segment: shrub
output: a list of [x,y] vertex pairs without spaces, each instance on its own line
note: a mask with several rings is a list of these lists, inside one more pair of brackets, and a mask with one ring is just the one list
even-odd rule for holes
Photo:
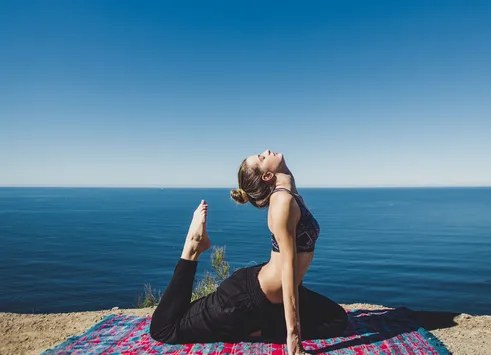
[[[213,247],[211,254],[211,262],[215,275],[211,274],[210,272],[206,271],[203,279],[196,282],[196,285],[192,293],[191,302],[207,295],[215,291],[222,281],[229,277],[230,269],[229,263],[225,260],[225,247]],[[144,284],[144,294],[138,296],[136,307],[139,308],[153,307],[158,305],[163,292],[152,289],[151,284]]]

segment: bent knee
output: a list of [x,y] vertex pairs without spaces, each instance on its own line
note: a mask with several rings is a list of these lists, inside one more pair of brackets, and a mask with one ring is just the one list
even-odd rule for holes
[[149,328],[149,332],[152,339],[158,342],[161,342],[169,344],[177,344],[177,340],[175,336],[175,332],[174,330],[175,326],[171,325],[161,326],[157,326],[154,324],[152,322]]

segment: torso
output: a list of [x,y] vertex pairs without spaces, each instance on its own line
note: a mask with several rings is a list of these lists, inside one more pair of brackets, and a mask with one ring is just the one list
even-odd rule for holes
[[[258,277],[259,282],[262,290],[270,302],[275,303],[283,303],[282,286],[282,267],[281,254],[272,251],[270,261],[261,268]],[[296,273],[297,287],[299,286],[308,270],[313,259],[314,252],[303,252],[297,254]]]
[[[259,273],[258,278],[261,288],[270,302],[275,303],[283,303],[282,286],[282,265],[281,252],[272,251],[270,261],[262,267]],[[314,253],[313,251],[309,252],[302,251],[304,252],[297,252],[296,259],[296,277],[297,287],[299,286],[308,270],[313,259]],[[299,201],[296,199],[298,206],[301,202],[303,205],[303,200]],[[305,204],[301,207],[306,209]],[[300,206],[296,207],[300,210]],[[268,221],[268,225],[270,225],[270,221]]]

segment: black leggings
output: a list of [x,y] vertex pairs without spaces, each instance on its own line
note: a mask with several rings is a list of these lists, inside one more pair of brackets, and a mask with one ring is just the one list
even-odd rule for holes
[[[237,270],[228,278],[222,282],[216,291],[191,303],[190,301],[198,262],[180,259],[177,264],[173,276],[152,317],[150,328],[150,334],[154,340],[171,344],[219,342],[261,341],[285,343],[287,332],[283,304],[274,304],[269,301],[261,290],[257,276],[263,264]],[[299,306],[302,340],[328,338],[342,335],[347,323],[347,315],[342,307],[328,298],[308,289],[302,285],[299,288]],[[260,329],[262,336],[252,338],[248,335]]]

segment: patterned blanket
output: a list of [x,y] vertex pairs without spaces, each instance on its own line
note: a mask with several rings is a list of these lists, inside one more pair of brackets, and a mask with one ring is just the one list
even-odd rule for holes
[[[240,355],[287,354],[286,346],[282,344],[255,342],[225,343],[203,343],[176,345],[170,345],[156,342],[150,337],[149,330],[150,318],[125,315],[109,315],[86,332],[79,336],[73,336],[55,347],[46,351],[41,355],[62,354],[82,354],[86,355],[105,354],[160,354],[185,355],[190,354],[209,355],[242,354]],[[324,339],[304,340],[303,345],[308,352],[315,354],[322,354],[367,355],[372,354],[419,355],[449,355],[448,351],[442,343],[428,331],[419,326],[411,316],[411,311],[405,307],[392,310],[368,311],[360,310],[352,310],[348,311],[349,319],[349,325],[342,337]]]

